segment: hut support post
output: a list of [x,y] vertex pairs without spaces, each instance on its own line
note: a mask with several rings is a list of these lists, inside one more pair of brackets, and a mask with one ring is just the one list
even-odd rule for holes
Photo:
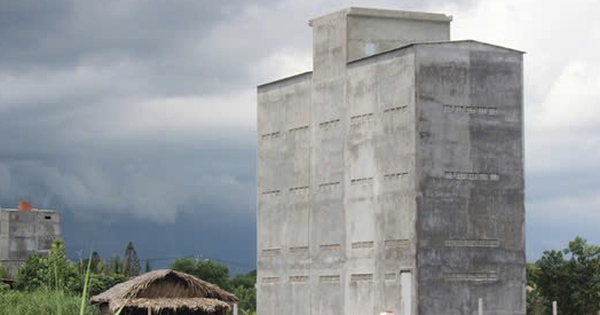
[[233,304],[233,315],[238,315],[238,304]]
[[148,307],[147,312],[148,315],[152,315],[152,308],[150,307]]

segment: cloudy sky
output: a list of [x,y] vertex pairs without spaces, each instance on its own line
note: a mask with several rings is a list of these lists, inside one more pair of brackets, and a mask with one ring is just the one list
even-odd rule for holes
[[66,218],[63,227],[71,255],[94,246],[106,254],[123,250],[130,239],[139,244],[142,258],[166,259],[177,255],[197,255],[252,268],[255,260],[255,215],[256,85],[311,69],[311,32],[307,20],[349,6],[358,6],[452,13],[452,39],[473,39],[525,50],[527,227],[528,260],[536,260],[545,249],[563,248],[576,234],[600,245],[600,89],[600,2],[593,0],[484,0],[428,1],[256,0],[178,0],[168,1],[132,0],[82,1],[0,0],[0,206],[13,207],[18,200],[32,200],[35,206],[59,209]]

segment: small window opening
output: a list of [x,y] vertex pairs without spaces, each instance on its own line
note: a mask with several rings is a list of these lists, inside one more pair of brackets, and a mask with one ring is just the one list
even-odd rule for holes
[[46,221],[47,220],[51,220],[53,218],[50,216],[45,216]]
[[364,53],[365,57],[368,56],[375,54],[377,51],[377,47],[376,43],[367,43],[364,48]]

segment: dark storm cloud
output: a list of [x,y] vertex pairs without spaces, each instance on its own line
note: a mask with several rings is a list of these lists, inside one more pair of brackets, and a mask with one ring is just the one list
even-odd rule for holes
[[[100,71],[104,68],[119,65],[143,79],[144,85],[132,89],[139,93],[176,95],[215,92],[239,81],[248,80],[244,69],[248,61],[247,54],[237,50],[233,56],[230,52],[219,50],[210,33],[220,26],[243,18],[245,9],[250,5],[260,5],[261,1],[141,1],[63,1],[42,2],[29,1],[0,1],[0,68],[3,76],[21,76],[27,73],[38,75],[54,71],[71,71],[82,66]],[[128,77],[112,79],[126,85]],[[236,42],[236,38],[219,38],[219,40]],[[235,44],[221,47],[225,49],[235,48]],[[126,75],[122,71],[114,75]]]
[[201,137],[195,139],[196,148],[187,148],[164,139],[113,144],[109,146],[89,144],[77,150],[70,150],[63,155],[35,154],[19,152],[0,156],[0,195],[8,197],[2,200],[4,206],[9,201],[14,204],[18,199],[33,200],[38,206],[74,210],[82,214],[94,211],[109,212],[124,212],[158,220],[172,220],[177,211],[201,203],[217,204],[227,211],[248,213],[254,211],[254,154],[252,138],[241,136],[245,139],[244,143],[214,143]]
[[[255,49],[236,49],[238,43],[247,48],[254,45],[252,38],[236,37],[238,30],[250,31],[243,24],[253,19],[247,12],[264,4],[260,1],[229,1],[225,4],[214,1],[115,1],[93,2],[55,1],[49,4],[32,1],[0,1],[0,155],[0,205],[12,206],[21,199],[31,199],[37,206],[75,212],[82,220],[95,213],[123,213],[156,221],[173,220],[179,211],[191,210],[199,205],[210,204],[214,212],[251,213],[255,210],[254,195],[255,135],[252,121],[239,127],[231,124],[205,126],[207,121],[199,121],[194,128],[178,128],[172,125],[146,126],[135,118],[148,114],[142,103],[165,97],[216,94],[226,91],[237,95],[239,87],[251,87],[256,85],[247,78],[254,59],[277,47],[257,44]],[[133,124],[143,129],[133,132],[128,129]],[[217,102],[213,106],[228,106]],[[249,108],[253,104],[238,104]]]
[[[133,135],[120,129],[133,114],[133,104],[159,97],[218,93],[224,89],[248,84],[245,54],[237,52],[236,58],[211,46],[214,30],[241,17],[248,5],[261,5],[262,1],[168,1],[118,1],[84,2],[59,0],[50,2],[26,1],[0,1],[0,160],[0,202],[6,207],[21,199],[31,199],[40,206],[76,210],[84,214],[93,211],[130,213],[158,220],[173,219],[177,210],[203,203],[219,204],[230,212],[253,212],[254,170],[254,134],[246,127],[220,127],[188,129],[156,128]],[[226,198],[232,194],[239,198]]]

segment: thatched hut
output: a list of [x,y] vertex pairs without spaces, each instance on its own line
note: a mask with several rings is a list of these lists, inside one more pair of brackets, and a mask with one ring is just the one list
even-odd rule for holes
[[102,314],[113,314],[124,305],[122,314],[144,315],[153,314],[215,315],[222,315],[226,314],[231,305],[238,302],[238,298],[216,286],[188,274],[168,269],[149,272],[114,286],[108,290],[91,298],[91,304],[99,304]]

